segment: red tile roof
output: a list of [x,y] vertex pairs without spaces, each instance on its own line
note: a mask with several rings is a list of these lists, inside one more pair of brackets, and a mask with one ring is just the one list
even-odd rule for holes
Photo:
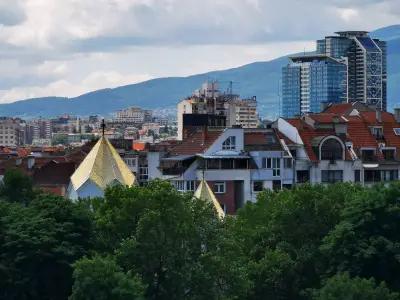
[[[394,132],[394,128],[400,128],[400,124],[395,119],[394,115],[387,112],[381,112],[380,122],[377,118],[376,112],[368,111],[360,111],[359,115],[355,116],[345,116],[344,119],[347,126],[347,132],[346,136],[338,136],[345,142],[347,141],[352,142],[354,151],[360,156],[361,148],[371,147],[376,149],[377,157],[379,159],[383,159],[383,156],[381,152],[378,148],[381,143],[385,144],[386,147],[397,147],[397,156],[400,160],[400,136],[397,136]],[[313,127],[307,124],[303,119],[298,118],[296,119],[287,119],[288,122],[298,129],[300,137],[301,137],[304,143],[305,149],[310,159],[315,161],[317,158],[316,154],[313,149],[312,144],[313,139],[331,135],[336,135],[335,131],[331,129],[318,128],[318,126]],[[312,119],[322,121],[321,123],[328,123],[329,115],[336,115],[334,114],[320,113],[322,114],[311,114],[307,116]],[[384,139],[378,139],[372,134],[371,127],[374,126],[382,126]],[[346,159],[350,159],[349,153],[346,154]]]
[[214,130],[202,131],[202,130],[193,133],[190,135],[180,143],[174,146],[170,150],[171,155],[194,155],[198,153],[204,153],[215,141],[221,134],[223,130]]
[[342,104],[337,104],[328,106],[323,112],[326,113],[343,114],[344,114],[352,109],[353,105],[350,103],[340,103]]

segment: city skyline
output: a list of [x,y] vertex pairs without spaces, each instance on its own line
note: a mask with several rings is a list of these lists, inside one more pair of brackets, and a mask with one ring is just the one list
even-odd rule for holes
[[[0,57],[1,66],[0,103],[40,96],[75,96],[93,90],[138,82],[152,78],[168,76],[182,76],[219,69],[224,69],[262,60],[268,60],[284,55],[314,48],[316,39],[338,30],[371,30],[398,23],[400,12],[394,1],[329,1],[322,4],[317,1],[283,1],[279,2],[250,0],[244,1],[194,2],[137,0],[125,1],[65,1],[56,3],[44,0],[11,1],[2,0],[0,4]],[[311,6],[320,13],[311,15],[307,13]]]

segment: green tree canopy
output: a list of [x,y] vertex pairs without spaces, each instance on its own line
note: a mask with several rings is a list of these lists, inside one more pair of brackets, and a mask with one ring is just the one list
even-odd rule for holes
[[12,202],[17,202],[21,203],[26,204],[33,200],[38,193],[38,192],[33,189],[32,179],[28,176],[24,174],[18,169],[10,169],[5,172],[3,180],[0,184],[0,198],[7,201]]
[[347,273],[336,275],[328,279],[324,286],[319,290],[314,291],[312,299],[315,300],[387,300],[396,300],[400,299],[400,295],[389,290],[384,283],[377,285],[372,277],[370,280],[357,277],[351,278]]
[[400,183],[394,183],[387,187],[381,185],[359,191],[352,201],[347,202],[343,211],[340,223],[327,235],[321,248],[325,254],[329,262],[328,274],[333,274],[337,272],[349,272],[351,276],[358,276],[366,278],[374,277],[377,281],[384,281],[392,287],[400,290],[400,201]]
[[0,230],[2,234],[0,248],[0,265],[5,275],[0,279],[0,299],[66,299],[70,292],[72,281],[72,271],[71,264],[86,253],[90,247],[92,238],[92,223],[90,212],[82,207],[60,197],[45,195],[40,195],[27,206],[16,203],[10,203],[2,202],[0,206],[6,213],[0,213]]
[[116,186],[108,190],[105,195],[105,201],[101,203],[97,202],[95,209],[99,244],[104,251],[111,253],[116,250],[118,264],[126,271],[138,271],[147,287],[145,296],[150,299],[177,299],[220,298],[225,295],[234,298],[239,293],[245,293],[248,283],[242,266],[235,257],[240,250],[235,241],[231,239],[224,222],[220,221],[210,204],[197,199],[193,199],[192,195],[179,193],[169,183],[158,181],[153,181],[146,187],[135,187],[127,188]]
[[321,265],[321,254],[319,248],[324,237],[340,220],[340,215],[343,204],[349,201],[362,187],[346,184],[325,186],[319,185],[314,186],[306,185],[299,186],[291,190],[285,190],[278,193],[269,191],[265,191],[259,194],[257,203],[247,205],[239,212],[233,230],[239,243],[244,247],[243,251],[247,251],[248,271],[254,287],[249,298],[260,299],[266,295],[270,295],[268,299],[300,299],[302,290],[319,284],[320,275],[323,271]]
[[105,257],[95,256],[92,258],[83,258],[74,264],[74,274],[73,272],[74,283],[70,300],[107,300],[111,299],[116,300],[135,300],[144,299],[143,294],[144,288],[139,277],[130,272],[124,273],[121,267],[117,265],[114,259],[110,257]]

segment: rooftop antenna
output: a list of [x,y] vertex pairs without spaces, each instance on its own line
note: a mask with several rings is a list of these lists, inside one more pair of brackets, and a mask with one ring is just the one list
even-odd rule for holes
[[102,135],[104,138],[105,132],[105,128],[106,126],[104,118],[103,117],[101,125],[102,131]]

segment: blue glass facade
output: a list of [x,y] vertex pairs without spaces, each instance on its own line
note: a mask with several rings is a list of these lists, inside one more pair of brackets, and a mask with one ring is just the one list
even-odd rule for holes
[[290,64],[282,68],[283,79],[282,77],[282,111],[281,113],[283,117],[287,118],[296,116],[300,115],[300,106],[301,102],[300,91],[301,93],[300,86],[301,88],[300,81],[300,77],[301,67],[293,65],[294,64]]
[[321,111],[322,103],[338,103],[346,101],[347,90],[346,81],[347,68],[346,64],[324,56],[303,56],[301,57],[293,57],[291,62],[282,69],[282,117],[289,118],[297,116],[303,113],[312,112],[316,113]]

